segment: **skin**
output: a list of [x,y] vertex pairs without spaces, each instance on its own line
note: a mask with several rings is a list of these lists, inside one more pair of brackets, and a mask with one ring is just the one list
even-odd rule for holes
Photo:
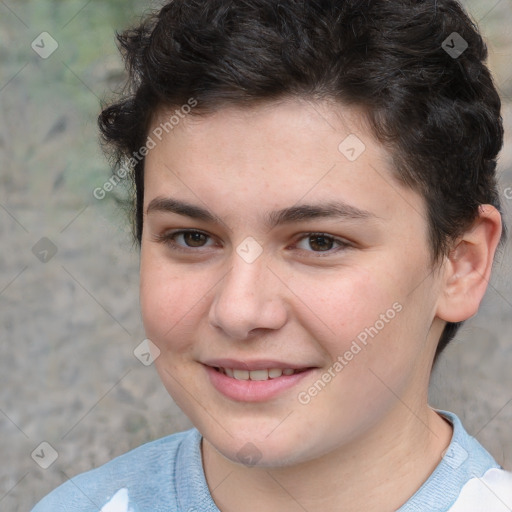
[[[438,267],[432,268],[424,200],[415,192],[401,185],[392,174],[391,154],[374,138],[357,110],[324,102],[290,99],[250,108],[227,107],[206,116],[189,116],[159,141],[146,158],[144,218],[141,252],[141,307],[146,334],[161,351],[154,363],[168,392],[202,434],[203,469],[214,500],[221,511],[336,511],[343,503],[343,511],[394,511],[407,501],[435,469],[451,439],[452,426],[427,405],[428,384],[436,345],[446,321],[460,321],[475,314],[485,290],[501,229],[500,214],[487,204],[472,229],[460,239]],[[218,357],[288,361],[316,369],[297,386],[259,404],[226,398],[212,386],[201,361]],[[336,199],[371,213],[366,219],[316,218],[267,229],[264,213],[304,203],[321,205]],[[315,383],[351,345],[352,341],[397,302],[402,308],[307,405],[299,402],[297,395]],[[146,213],[153,199],[173,197],[210,210],[222,222],[213,223],[155,209]],[[355,133],[367,149],[352,163],[337,148],[350,133]],[[250,264],[235,250],[250,235],[264,251]],[[174,238],[179,251],[161,237],[179,229],[196,229],[208,235],[195,241],[181,235]],[[261,457],[253,467],[242,464],[236,455],[248,442],[256,447]],[[307,234],[318,232],[346,241],[345,247],[332,242],[324,253]],[[154,120],[154,127],[167,118],[163,111]]]

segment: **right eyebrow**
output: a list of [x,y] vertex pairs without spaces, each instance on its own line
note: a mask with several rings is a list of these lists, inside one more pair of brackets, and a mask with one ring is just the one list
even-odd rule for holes
[[219,224],[224,224],[223,220],[203,207],[197,206],[187,202],[168,197],[157,197],[150,202],[145,213],[156,212],[162,212],[173,213],[199,220]]

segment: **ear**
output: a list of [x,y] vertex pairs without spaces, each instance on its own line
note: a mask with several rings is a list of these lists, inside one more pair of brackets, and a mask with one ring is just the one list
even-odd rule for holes
[[469,230],[460,237],[457,243],[446,258],[443,287],[438,303],[437,312],[438,317],[448,322],[461,322],[476,314],[489,282],[495,252],[501,236],[502,226],[501,216],[497,209],[491,205],[480,205],[479,216]]

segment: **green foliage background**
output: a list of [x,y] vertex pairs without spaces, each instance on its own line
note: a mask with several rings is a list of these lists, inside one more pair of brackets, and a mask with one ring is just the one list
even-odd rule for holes
[[[105,182],[109,175],[108,164],[100,151],[96,121],[101,102],[110,100],[123,83],[124,71],[115,41],[115,32],[137,22],[147,11],[158,8],[162,1],[126,0],[111,0],[103,2],[95,0],[5,0],[0,3],[0,118],[0,184],[10,194],[56,194],[56,198],[42,207],[54,208],[58,203],[78,206],[85,201],[92,201],[92,190]],[[506,21],[510,10],[510,0],[495,1],[467,0],[464,3],[481,26],[489,42],[491,53],[490,62],[505,100],[509,99],[512,89],[510,54],[502,49],[512,47],[512,34]],[[46,60],[41,59],[30,47],[30,43],[42,32],[48,32],[59,44],[58,50]],[[105,204],[117,195],[110,194]]]
[[[55,207],[55,201],[62,204],[79,204],[92,199],[91,191],[109,177],[108,164],[100,151],[96,121],[101,103],[112,98],[123,82],[124,71],[115,40],[115,33],[135,22],[147,11],[157,7],[159,3],[137,0],[111,0],[106,2],[77,0],[24,0],[0,3],[0,135],[0,185],[10,194],[56,194],[51,206],[49,201],[45,208]],[[42,59],[32,50],[30,43],[43,32],[48,32],[60,45],[48,59]]]

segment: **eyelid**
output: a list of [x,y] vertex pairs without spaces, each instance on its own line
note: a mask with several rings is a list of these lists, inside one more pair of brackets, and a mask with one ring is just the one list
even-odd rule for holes
[[334,248],[326,251],[310,251],[299,249],[301,252],[305,252],[311,254],[315,257],[331,256],[339,252],[348,249],[354,246],[349,241],[324,232],[308,232],[300,235],[293,244],[294,246],[298,243],[303,240],[314,236],[323,237],[331,240],[335,243],[339,244],[339,247],[335,249]]
[[[191,233],[196,233],[201,234],[210,239],[214,238],[213,236],[199,229],[177,229],[179,230],[168,231],[162,234],[158,234],[154,236],[155,242],[163,243],[169,246],[174,250],[189,253],[198,253],[204,248],[210,247],[212,246],[195,247],[186,247],[178,244],[174,241],[174,237],[184,234]],[[314,257],[330,256],[344,250],[353,247],[353,244],[346,240],[324,232],[305,232],[296,237],[291,247],[293,247],[301,241],[314,236],[321,236],[331,240],[340,246],[336,249],[332,249],[325,251],[311,251],[300,249],[298,250],[304,253],[308,253]]]
[[[154,235],[154,239],[156,242],[165,244],[169,246],[174,250],[182,251],[187,253],[194,252],[198,252],[198,249],[203,249],[203,247],[188,247],[177,244],[174,240],[176,236],[189,233],[196,233],[201,234],[212,240],[213,236],[201,230],[195,229],[177,229],[179,230],[167,231],[162,234],[158,234]],[[210,247],[209,245],[204,247]]]

